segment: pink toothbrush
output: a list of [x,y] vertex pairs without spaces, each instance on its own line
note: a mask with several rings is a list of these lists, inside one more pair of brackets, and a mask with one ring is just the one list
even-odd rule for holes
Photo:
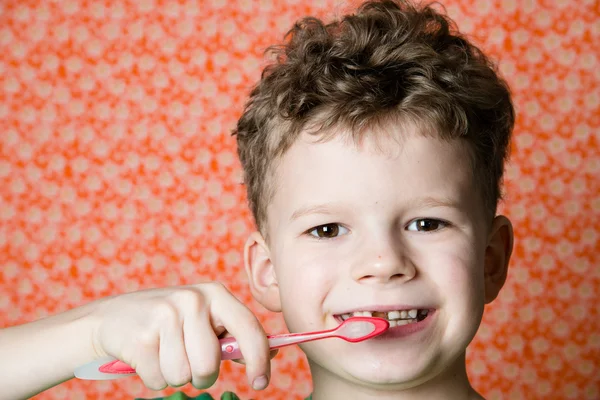
[[[335,328],[330,330],[304,333],[295,333],[267,336],[271,350],[290,345],[333,337],[337,337],[352,343],[364,341],[385,332],[389,327],[389,323],[386,319],[367,317],[351,317]],[[76,378],[90,380],[107,380],[136,375],[135,370],[125,363],[112,357],[104,357],[77,368],[74,373]],[[232,337],[220,339],[222,360],[241,359],[242,355],[239,349],[237,341]]]

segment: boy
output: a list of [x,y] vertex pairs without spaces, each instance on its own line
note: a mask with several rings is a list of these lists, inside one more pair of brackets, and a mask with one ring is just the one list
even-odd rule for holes
[[417,9],[405,2],[382,1],[365,3],[355,15],[329,25],[307,18],[292,29],[287,45],[279,49],[278,62],[266,69],[237,127],[239,154],[244,168],[250,203],[259,230],[249,238],[244,255],[254,297],[271,311],[282,312],[289,330],[296,332],[333,328],[354,312],[388,318],[393,328],[381,337],[358,344],[335,341],[312,342],[301,346],[308,358],[314,387],[313,399],[481,399],[470,386],[465,369],[465,351],[479,327],[485,303],[492,302],[503,285],[512,248],[512,224],[503,216],[495,216],[503,165],[515,116],[506,84],[497,77],[485,56],[450,29],[448,20],[428,7]]
[[[258,228],[245,245],[245,264],[254,297],[270,311],[282,312],[290,332],[330,329],[355,313],[389,318],[391,330],[379,337],[357,344],[331,340],[303,344],[313,379],[313,399],[482,399],[469,383],[465,366],[465,351],[479,327],[485,303],[493,301],[504,283],[512,247],[512,227],[507,218],[496,215],[504,162],[515,117],[508,89],[479,50],[451,29],[450,21],[430,7],[416,7],[404,1],[376,1],[364,3],[356,13],[326,26],[311,17],[298,23],[253,92],[235,131],[251,207]],[[264,332],[250,312],[217,283],[146,291],[106,299],[50,319],[3,332],[4,344],[14,337],[27,338],[28,348],[19,354],[23,368],[13,365],[3,385],[22,397],[73,376],[71,370],[97,356],[110,354],[132,365],[148,387],[156,389],[192,382],[196,387],[209,387],[217,378],[220,361],[216,339],[226,331],[237,337],[247,365],[248,380],[257,390],[267,386],[269,378],[268,350]],[[31,371],[32,357],[55,359],[54,349],[61,349],[62,365],[49,372],[40,361],[39,371]],[[18,373],[23,369],[39,379],[35,385]],[[11,359],[12,348],[0,348],[0,353]]]

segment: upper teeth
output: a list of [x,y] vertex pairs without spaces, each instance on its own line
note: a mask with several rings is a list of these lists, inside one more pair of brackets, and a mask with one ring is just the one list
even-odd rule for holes
[[351,317],[356,317],[360,316],[365,317],[376,317],[385,318],[389,320],[408,319],[413,319],[417,317],[417,315],[428,315],[428,310],[424,309],[412,309],[410,310],[395,310],[387,312],[356,311],[356,312],[341,315],[342,320],[345,320]]

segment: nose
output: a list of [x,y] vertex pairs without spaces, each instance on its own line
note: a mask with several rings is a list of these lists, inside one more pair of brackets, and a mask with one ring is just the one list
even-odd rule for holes
[[409,255],[408,250],[399,239],[392,236],[383,240],[379,240],[375,242],[364,243],[360,250],[362,254],[357,259],[352,269],[352,276],[355,281],[366,284],[404,283],[413,279],[417,275],[417,270]]

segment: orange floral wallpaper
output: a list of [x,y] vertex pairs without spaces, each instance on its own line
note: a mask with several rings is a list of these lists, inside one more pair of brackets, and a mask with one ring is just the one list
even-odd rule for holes
[[[0,327],[22,323],[72,308],[99,297],[144,288],[220,279],[256,311],[270,332],[284,331],[283,321],[256,306],[245,286],[241,250],[251,226],[231,131],[252,83],[258,79],[265,47],[280,38],[297,18],[306,14],[325,16],[346,9],[340,0],[166,0],[4,0],[0,2]],[[490,399],[600,399],[600,153],[600,5],[597,0],[446,0],[447,10],[460,26],[497,59],[514,92],[518,118],[502,211],[512,217],[516,233],[516,248],[506,289],[489,308],[467,359],[474,386]],[[239,365],[223,363],[221,379],[210,391],[236,390],[243,398],[300,399],[311,391],[307,364],[298,348],[283,350],[275,360],[273,385],[264,393],[250,391]],[[122,399],[160,394],[146,390],[136,377],[110,382],[71,381],[35,397],[41,399]],[[189,386],[184,389],[191,395],[199,392]]]

